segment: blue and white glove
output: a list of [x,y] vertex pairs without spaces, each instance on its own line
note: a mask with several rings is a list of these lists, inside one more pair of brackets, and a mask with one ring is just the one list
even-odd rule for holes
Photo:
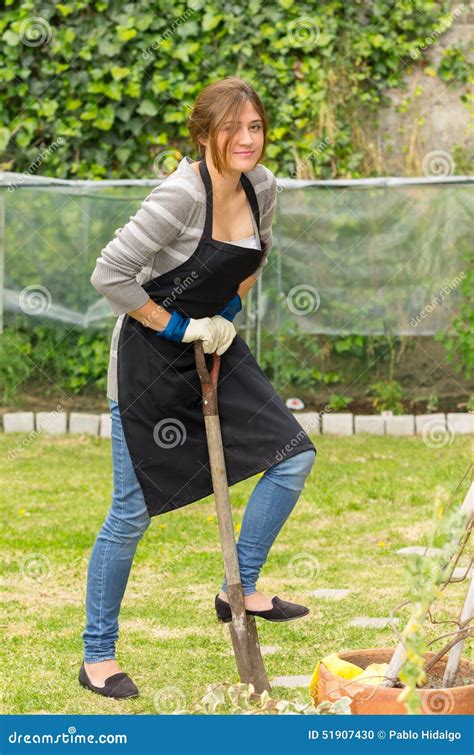
[[242,309],[242,303],[241,298],[237,292],[229,301],[226,305],[218,314],[223,317],[232,322],[237,313]]
[[215,353],[221,355],[229,348],[236,334],[235,326],[225,318],[219,315],[197,319],[185,317],[174,310],[166,327],[163,331],[155,331],[156,335],[177,342],[189,343],[201,339],[204,353]]
[[209,317],[196,319],[183,316],[179,312],[174,311],[165,329],[161,331],[155,331],[156,335],[171,341],[189,343],[198,339],[202,341],[203,349],[204,353],[213,353],[219,344],[220,334],[215,325]]

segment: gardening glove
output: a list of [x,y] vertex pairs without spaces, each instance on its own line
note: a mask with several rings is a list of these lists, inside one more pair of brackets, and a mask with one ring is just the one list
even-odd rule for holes
[[177,342],[189,343],[196,340],[202,340],[203,350],[206,353],[212,353],[217,349],[219,338],[219,334],[211,318],[207,317],[198,319],[185,317],[178,312],[174,310],[166,327],[163,331],[156,331],[155,335]]
[[242,303],[240,295],[237,292],[229,301],[226,305],[218,314],[224,317],[232,322],[237,313],[242,309]]
[[236,334],[236,329],[232,322],[220,315],[216,315],[210,318],[217,332],[217,341],[216,350],[218,355],[222,355],[230,346]]

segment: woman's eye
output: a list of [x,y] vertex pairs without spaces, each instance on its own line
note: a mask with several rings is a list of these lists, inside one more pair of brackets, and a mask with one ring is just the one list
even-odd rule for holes
[[[254,129],[260,130],[262,128],[261,124],[255,124],[249,128]],[[231,130],[231,126],[224,126],[224,131],[228,131]]]

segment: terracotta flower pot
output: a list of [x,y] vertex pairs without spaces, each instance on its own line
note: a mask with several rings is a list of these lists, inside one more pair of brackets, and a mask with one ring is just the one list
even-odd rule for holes
[[[351,707],[352,714],[407,714],[405,702],[397,702],[397,697],[402,693],[402,688],[383,687],[341,678],[328,671],[322,661],[319,668],[318,687],[318,701],[335,701],[346,695],[352,698]],[[446,688],[417,688],[422,698],[422,708],[420,712],[426,714],[474,714],[474,683]],[[371,663],[389,663],[394,652],[394,648],[370,648],[337,653],[341,659],[356,664],[364,669]],[[462,659],[458,671],[474,678],[474,662]],[[446,656],[437,662],[430,671],[436,674],[443,674],[447,660]],[[436,655],[428,651],[425,655],[426,661]]]

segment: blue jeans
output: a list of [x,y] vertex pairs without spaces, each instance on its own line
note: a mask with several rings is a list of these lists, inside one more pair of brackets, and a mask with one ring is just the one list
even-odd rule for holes
[[[94,544],[88,567],[86,605],[86,625],[82,635],[84,646],[84,659],[87,664],[115,658],[115,645],[118,638],[118,616],[137,546],[151,522],[140,486],[135,474],[124,436],[117,402],[109,399],[112,421],[113,490],[111,507]],[[317,455],[310,449],[278,463],[266,470],[254,488],[244,514],[237,547],[243,590],[245,595],[255,592],[257,580],[270,548],[295,505]],[[225,578],[221,589],[226,590]]]

